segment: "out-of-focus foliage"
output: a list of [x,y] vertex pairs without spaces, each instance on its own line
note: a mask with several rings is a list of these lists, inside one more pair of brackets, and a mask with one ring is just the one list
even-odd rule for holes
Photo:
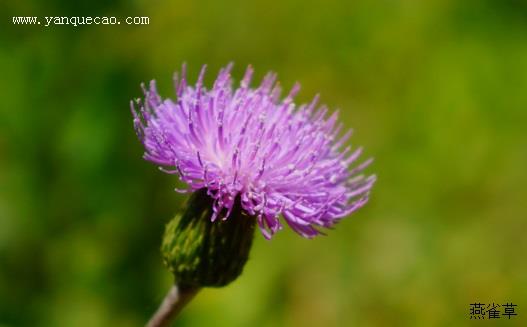
[[[368,206],[330,232],[329,236],[306,241],[287,229],[268,242],[258,235],[244,275],[228,288],[204,290],[178,320],[181,326],[446,326],[469,325],[469,303],[518,303],[518,315],[503,325],[527,325],[526,201],[527,197],[527,5],[516,0],[349,1],[147,1],[85,1],[2,1],[0,44],[0,326],[141,326],[155,309],[171,282],[170,274],[162,267],[159,251],[162,229],[185,197],[172,191],[178,179],[159,172],[154,166],[141,160],[142,149],[133,131],[128,101],[140,95],[139,82],[156,78],[164,95],[172,95],[171,74],[186,60],[194,77],[202,63],[210,64],[208,83],[220,67],[230,61],[236,62],[235,74],[239,79],[246,64],[253,64],[259,77],[272,68],[287,88],[297,79],[304,85],[299,99],[307,102],[318,90],[329,107],[340,108],[345,125],[356,129],[351,143],[365,146],[366,154],[377,160],[370,170],[380,177]],[[11,16],[47,16],[150,16],[149,26],[12,26]]]

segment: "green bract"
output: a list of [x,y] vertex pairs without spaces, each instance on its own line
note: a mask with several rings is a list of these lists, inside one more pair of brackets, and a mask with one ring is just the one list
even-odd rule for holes
[[175,276],[176,282],[180,285],[191,287],[222,287],[235,280],[242,272],[244,266],[247,261],[254,234],[255,218],[248,215],[241,210],[240,200],[236,198],[235,205],[229,218],[230,219],[211,221],[213,207],[212,203],[213,199],[208,196],[205,189],[194,192],[190,198],[185,209],[167,224],[162,245],[162,253],[165,264]]

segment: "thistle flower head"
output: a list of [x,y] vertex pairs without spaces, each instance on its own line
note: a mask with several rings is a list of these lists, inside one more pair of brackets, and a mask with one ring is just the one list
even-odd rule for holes
[[364,205],[376,176],[365,177],[361,173],[372,160],[356,163],[363,149],[344,146],[352,132],[340,136],[342,125],[338,123],[337,112],[329,115],[326,106],[318,106],[318,95],[310,103],[297,106],[292,100],[300,89],[297,83],[285,97],[280,96],[281,90],[274,73],[268,73],[258,87],[250,88],[253,70],[249,65],[238,88],[234,88],[230,73],[232,64],[221,70],[211,89],[207,89],[203,83],[205,71],[203,67],[194,86],[188,85],[184,65],[180,79],[175,74],[174,83],[176,95],[175,100],[160,98],[153,80],[148,89],[144,86],[145,100],[137,102],[139,110],[131,102],[135,129],[145,148],[145,159],[159,165],[161,170],[170,174],[178,174],[181,180],[188,185],[188,190],[177,190],[184,192],[206,189],[209,196],[213,199],[211,219],[228,219],[236,201],[240,201],[241,207],[248,215],[256,217],[261,231],[265,237],[269,238],[282,227],[280,215],[291,228],[304,237],[312,237],[321,233],[321,227],[328,228]]

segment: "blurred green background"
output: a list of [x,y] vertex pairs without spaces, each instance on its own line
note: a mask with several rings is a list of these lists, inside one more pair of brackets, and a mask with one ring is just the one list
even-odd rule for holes
[[[164,96],[172,96],[171,73],[187,60],[193,81],[201,64],[209,64],[209,86],[220,67],[233,60],[238,80],[247,64],[253,64],[260,79],[267,70],[275,70],[286,87],[298,79],[304,87],[298,99],[305,102],[320,90],[324,104],[340,109],[346,126],[355,128],[352,144],[361,144],[376,161],[369,171],[379,175],[369,205],[325,236],[306,241],[286,228],[268,242],[258,233],[252,254],[243,276],[225,289],[208,289],[199,294],[178,320],[180,326],[450,326],[484,324],[469,319],[470,303],[517,303],[517,317],[492,321],[505,326],[527,326],[527,169],[527,3],[519,0],[429,1],[278,1],[90,1],[1,1],[0,39],[0,326],[141,326],[153,312],[171,284],[171,276],[162,266],[158,249],[163,227],[185,197],[172,191],[178,178],[160,173],[155,166],[141,159],[143,149],[134,135],[128,101],[141,95],[139,83],[155,78]],[[13,16],[98,16],[150,16],[150,26],[24,26],[11,24]]]

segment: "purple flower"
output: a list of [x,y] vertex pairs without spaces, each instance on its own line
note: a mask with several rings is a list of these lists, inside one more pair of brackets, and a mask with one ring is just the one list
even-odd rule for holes
[[212,222],[219,217],[227,220],[239,195],[243,211],[255,217],[264,236],[268,239],[281,227],[280,214],[290,227],[301,235],[309,238],[321,233],[320,227],[330,227],[365,204],[375,179],[374,175],[367,177],[361,174],[371,161],[367,160],[350,169],[362,152],[361,147],[352,151],[350,147],[343,147],[352,132],[350,131],[339,137],[342,125],[338,123],[337,112],[326,118],[328,110],[325,106],[318,107],[318,94],[309,104],[295,105],[293,99],[299,90],[299,84],[295,85],[285,98],[280,98],[280,87],[276,80],[276,74],[268,73],[258,88],[249,88],[254,69],[248,66],[239,88],[232,89],[231,64],[221,70],[210,91],[203,84],[205,65],[201,71],[195,86],[187,85],[184,65],[181,78],[174,77],[176,100],[162,99],[157,92],[155,82],[151,82],[148,91],[144,86],[145,102],[137,101],[140,110],[136,111],[132,102],[135,129],[146,150],[144,158],[160,166],[161,171],[171,174],[177,174],[189,186],[189,190],[177,190],[184,192],[206,188],[210,197],[214,198]]

